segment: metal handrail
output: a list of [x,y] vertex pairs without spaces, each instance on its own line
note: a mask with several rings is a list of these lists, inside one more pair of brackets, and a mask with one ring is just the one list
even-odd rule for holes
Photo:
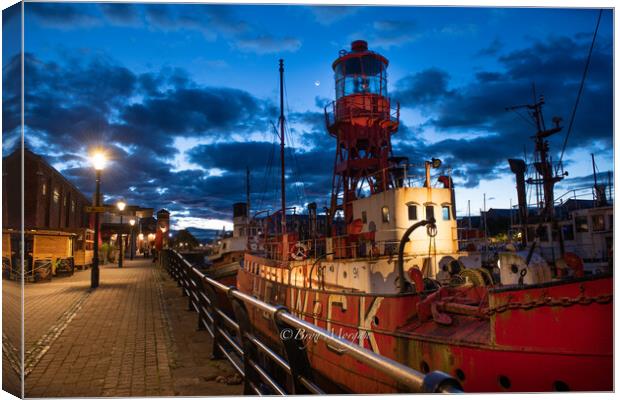
[[[314,393],[322,393],[321,389],[305,375],[298,372],[303,369],[296,365],[291,365],[270,348],[249,332],[243,330],[242,325],[234,321],[214,305],[208,294],[196,295],[200,287],[192,275],[218,292],[226,295],[229,300],[237,300],[242,304],[256,308],[270,315],[277,326],[282,326],[314,334],[316,338],[393,379],[412,392],[427,392],[458,393],[462,392],[459,382],[444,372],[436,371],[425,374],[339,337],[328,331],[293,315],[284,307],[271,305],[240,291],[234,287],[227,286],[204,274],[194,267],[175,250],[167,250],[162,258],[162,262],[170,274],[183,287],[183,293],[189,297],[189,306],[194,309],[201,315],[206,312],[207,319],[200,319],[199,324],[204,325],[214,338],[214,355],[218,353],[226,358],[244,378],[246,382],[246,393],[252,392],[262,394],[261,390],[248,376],[248,369],[277,394],[284,394],[284,390],[245,352],[245,346],[241,347],[222,327],[216,325],[216,321],[222,317],[223,322],[238,332],[241,341],[247,340],[259,351],[265,354],[298,382],[301,389]],[[238,356],[243,357],[245,367],[241,367],[225,349],[226,343]],[[209,307],[215,308],[218,318],[210,313],[201,303],[202,298],[206,299]],[[285,339],[281,337],[285,349],[287,348]],[[224,339],[221,343],[218,339],[220,335]],[[295,351],[306,351],[296,347]],[[209,321],[214,324],[209,328]]]

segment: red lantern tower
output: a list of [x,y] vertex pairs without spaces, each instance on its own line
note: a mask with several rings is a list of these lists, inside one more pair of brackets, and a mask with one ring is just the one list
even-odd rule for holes
[[336,101],[327,106],[325,112],[327,129],[337,142],[332,188],[331,213],[332,219],[337,210],[343,210],[346,224],[352,223],[352,201],[358,198],[360,193],[364,188],[369,189],[371,194],[378,193],[393,188],[393,180],[390,175],[391,137],[398,129],[399,119],[399,107],[391,108],[390,100],[387,96],[387,72],[388,60],[380,54],[370,51],[365,41],[359,40],[352,43],[350,52],[342,50],[332,66],[335,73]]

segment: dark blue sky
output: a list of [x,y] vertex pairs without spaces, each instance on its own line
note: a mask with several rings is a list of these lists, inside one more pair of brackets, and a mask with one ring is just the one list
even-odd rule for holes
[[[413,162],[439,156],[455,177],[458,213],[464,214],[469,199],[475,214],[482,205],[482,194],[487,192],[488,207],[506,207],[516,196],[506,160],[532,150],[530,126],[516,114],[504,111],[505,107],[532,101],[532,82],[545,97],[548,123],[553,115],[562,116],[567,126],[599,10],[577,9],[386,7],[239,6],[162,4],[25,3],[26,95],[26,142],[36,152],[43,154],[86,193],[92,192],[93,172],[85,158],[90,147],[104,144],[115,159],[104,174],[103,189],[111,198],[122,197],[133,203],[170,209],[180,226],[222,227],[222,220],[230,220],[231,203],[245,198],[244,179],[246,164],[252,171],[253,205],[261,208],[276,207],[277,162],[272,124],[277,122],[278,88],[278,58],[285,58],[288,126],[289,199],[294,205],[317,199],[320,206],[329,202],[334,141],[324,129],[323,106],[335,97],[331,62],[355,39],[366,39],[370,48],[389,58],[389,96],[401,102],[401,130],[394,136],[395,152],[409,156]],[[557,193],[572,185],[583,186],[591,173],[589,154],[594,151],[601,172],[613,167],[612,11],[604,11],[588,77],[564,160],[571,177]],[[14,145],[17,129],[14,104],[19,70],[18,48],[8,40],[19,28],[8,10],[3,13],[3,77],[4,153]],[[564,132],[550,141],[557,157]]]

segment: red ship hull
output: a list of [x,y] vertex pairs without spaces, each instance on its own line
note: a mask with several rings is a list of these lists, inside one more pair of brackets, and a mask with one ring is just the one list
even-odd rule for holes
[[[274,266],[273,262],[246,253],[245,268],[238,270],[237,283],[239,289],[269,303],[285,305],[305,320],[374,351],[423,372],[440,370],[451,374],[459,379],[465,391],[472,392],[516,391],[520,392],[568,390],[575,391],[611,391],[613,387],[613,332],[612,277],[604,277],[546,284],[533,287],[496,289],[481,287],[442,288],[436,295],[347,293],[294,287],[267,277],[258,266]],[[318,379],[323,378],[333,384],[335,389],[357,393],[386,393],[403,391],[396,382],[311,338],[306,338],[309,359]],[[278,342],[272,320],[265,318],[259,310],[248,309],[249,316],[258,334],[275,346]]]

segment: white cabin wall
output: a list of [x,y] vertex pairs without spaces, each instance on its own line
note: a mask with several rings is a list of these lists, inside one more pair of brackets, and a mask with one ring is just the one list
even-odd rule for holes
[[[437,229],[437,235],[434,240],[437,253],[447,254],[454,253],[458,250],[456,223],[450,212],[450,220],[446,221],[442,220],[442,205],[455,206],[451,204],[451,189],[420,187],[422,188],[400,188],[382,192],[366,198],[357,200],[353,204],[353,213],[354,219],[362,219],[362,211],[366,211],[367,219],[361,232],[368,232],[372,221],[376,225],[375,241],[380,242],[385,241],[398,242],[408,227],[425,218],[425,206],[430,204],[434,206]],[[406,253],[419,255],[428,254],[429,238],[425,228],[418,228],[410,237],[411,241],[406,248]],[[408,218],[408,203],[414,203],[418,206],[417,220],[411,222]],[[383,222],[382,209],[385,205],[389,208],[390,219],[388,223]]]

